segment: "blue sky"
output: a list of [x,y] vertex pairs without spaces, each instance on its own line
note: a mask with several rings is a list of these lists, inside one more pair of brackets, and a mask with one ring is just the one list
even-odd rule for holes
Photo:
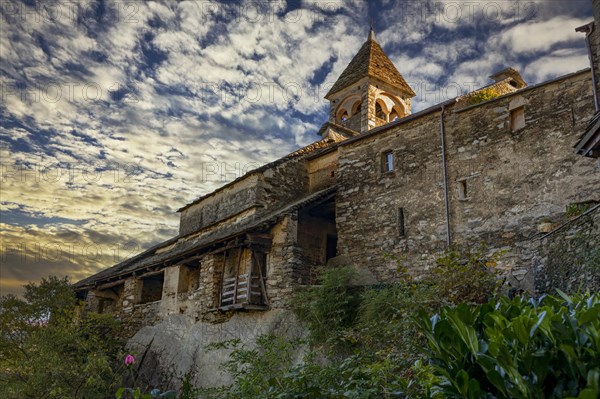
[[378,41],[418,95],[413,101],[413,112],[489,83],[488,76],[510,65],[520,71],[530,85],[588,67],[583,35],[574,29],[592,20],[591,1],[310,1],[172,1],[150,2],[121,1],[47,2],[29,0],[0,2],[0,79],[1,233],[0,294],[20,292],[20,285],[49,274],[68,275],[77,281],[178,233],[177,208],[258,166],[278,158],[317,139],[316,133],[327,117],[328,103],[322,98],[366,39],[371,17]]

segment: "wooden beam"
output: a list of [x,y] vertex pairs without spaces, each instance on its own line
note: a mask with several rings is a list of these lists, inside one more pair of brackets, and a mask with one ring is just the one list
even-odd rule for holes
[[254,259],[254,251],[250,250],[251,256],[249,268],[249,270],[247,273],[246,283],[247,291],[246,302],[251,303],[252,301],[252,277],[254,262],[253,257]]
[[264,277],[262,273],[262,265],[261,265],[257,255],[253,251],[254,258],[257,260],[258,266],[261,289],[264,301],[264,304],[268,307],[269,303],[267,296],[266,288],[264,280]]
[[138,276],[138,278],[144,278],[156,275],[163,273],[164,273],[164,269],[158,269],[160,270],[155,270],[147,272]]
[[197,260],[199,260],[205,255],[197,255],[187,258],[184,259],[176,263],[179,265],[183,265],[187,266],[187,263]]
[[119,281],[115,281],[101,285],[98,286],[94,289],[103,290],[114,287],[120,285],[124,285],[124,280],[117,280]]
[[249,244],[245,241],[239,242],[235,241],[237,242],[227,244],[227,245],[216,250],[211,252],[211,254],[217,254],[222,253],[228,250],[243,247],[248,245]]
[[237,263],[236,278],[234,288],[234,303],[237,303],[237,290],[238,286],[239,272],[241,260],[243,252],[243,249],[240,248],[239,251],[238,261]]
[[93,293],[97,298],[108,299],[118,301],[119,297],[117,294],[112,291],[108,290],[106,291],[94,290]]

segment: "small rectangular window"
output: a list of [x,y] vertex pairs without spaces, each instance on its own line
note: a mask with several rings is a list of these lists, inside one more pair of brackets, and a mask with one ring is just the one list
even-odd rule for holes
[[141,291],[140,296],[139,303],[146,303],[158,301],[162,299],[162,295],[164,280],[164,272],[161,273],[141,278]]
[[394,169],[394,159],[393,152],[391,151],[387,151],[382,154],[382,172],[384,173],[388,173],[393,171]]
[[514,109],[510,111],[510,117],[511,131],[515,131],[524,127],[525,127],[525,122],[524,107],[520,107]]
[[200,271],[199,266],[192,266],[181,265],[179,268],[179,279],[178,284],[177,293],[185,293],[194,291],[198,289],[199,285],[199,281]]
[[399,237],[405,237],[405,219],[404,208],[398,208],[398,231]]

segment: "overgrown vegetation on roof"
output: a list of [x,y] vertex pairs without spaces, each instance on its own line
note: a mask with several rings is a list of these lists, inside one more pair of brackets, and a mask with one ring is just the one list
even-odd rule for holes
[[469,96],[468,103],[470,105],[475,105],[487,101],[491,100],[500,96],[501,94],[493,87],[488,87],[490,88],[485,88],[474,92]]

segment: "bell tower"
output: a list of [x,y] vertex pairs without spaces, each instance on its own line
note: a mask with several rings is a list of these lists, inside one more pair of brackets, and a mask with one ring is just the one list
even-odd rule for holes
[[375,33],[371,27],[368,38],[324,98],[330,101],[330,112],[329,123],[340,125],[357,132],[362,133],[374,128],[411,114],[411,99],[416,95],[375,39]]

